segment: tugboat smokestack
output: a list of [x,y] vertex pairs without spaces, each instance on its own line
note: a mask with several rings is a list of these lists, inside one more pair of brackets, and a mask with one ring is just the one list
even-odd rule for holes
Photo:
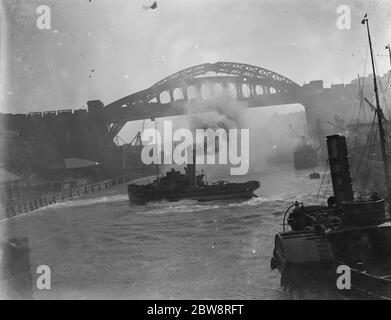
[[196,150],[195,146],[193,146],[192,151],[192,163],[187,164],[187,179],[188,185],[194,187],[196,184],[196,167],[195,169],[196,163]]
[[346,138],[344,136],[336,135],[326,136],[329,159],[330,170],[333,188],[334,195],[337,203],[341,205],[341,202],[352,201],[354,200],[352,185],[352,180],[350,171],[349,158],[347,150]]

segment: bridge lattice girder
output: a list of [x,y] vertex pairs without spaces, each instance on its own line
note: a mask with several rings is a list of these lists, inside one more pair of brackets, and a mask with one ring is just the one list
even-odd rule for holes
[[[161,80],[149,88],[130,95],[108,104],[104,109],[108,121],[114,124],[112,127],[113,135],[117,134],[122,127],[127,121],[141,117],[148,118],[148,114],[154,111],[149,108],[158,104],[160,109],[164,114],[175,101],[171,101],[165,108],[161,108],[162,105],[159,98],[161,93],[168,91],[173,98],[173,91],[177,88],[183,89],[184,96],[187,96],[187,87],[200,85],[205,82],[220,83],[233,83],[239,86],[244,83],[254,88],[258,85],[264,88],[273,88],[281,94],[292,95],[301,87],[293,81],[275,72],[259,67],[247,64],[231,62],[219,62],[215,63],[208,63],[202,64],[185,69],[175,73]],[[210,71],[216,74],[213,77],[207,76]]]

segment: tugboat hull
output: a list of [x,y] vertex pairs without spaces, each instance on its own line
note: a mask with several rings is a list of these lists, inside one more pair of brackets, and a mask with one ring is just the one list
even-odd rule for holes
[[171,201],[177,201],[185,199],[200,201],[208,201],[230,199],[248,199],[254,197],[254,191],[259,188],[260,184],[256,181],[250,181],[245,183],[229,183],[225,185],[213,185],[201,187],[166,190],[156,189],[148,186],[132,185],[133,184],[128,185],[128,195],[130,201],[142,203],[152,201],[158,201],[162,200]]

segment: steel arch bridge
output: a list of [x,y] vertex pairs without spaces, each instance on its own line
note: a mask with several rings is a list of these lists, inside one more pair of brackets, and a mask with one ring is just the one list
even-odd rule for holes
[[300,91],[302,87],[293,81],[275,72],[253,65],[231,62],[217,62],[197,65],[177,72],[161,80],[149,88],[122,98],[107,105],[103,109],[104,116],[108,123],[108,129],[111,137],[115,137],[128,121],[186,114],[188,109],[185,104],[206,105],[219,95],[224,94],[230,98],[242,101],[249,107],[257,107],[295,103],[300,103]]

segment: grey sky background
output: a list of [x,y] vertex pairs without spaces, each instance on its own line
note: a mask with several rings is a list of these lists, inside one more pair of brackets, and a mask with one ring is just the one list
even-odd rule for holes
[[[389,68],[389,61],[384,46],[391,41],[391,0],[346,0],[342,1],[300,0],[270,0],[265,1],[241,0],[158,0],[158,9],[145,11],[142,6],[154,2],[143,0],[48,0],[44,1],[32,0],[2,0],[2,68],[1,72],[2,90],[1,111],[15,113],[81,107],[90,99],[100,99],[106,104],[127,95],[149,87],[166,76],[185,68],[205,62],[230,61],[252,64],[277,72],[301,84],[316,79],[322,79],[326,84],[348,82],[363,73],[368,49],[365,27],[360,24],[362,16],[368,12],[374,45],[379,73],[383,75]],[[36,26],[36,8],[41,4],[50,5],[52,12],[52,30],[39,30]],[[336,11],[339,5],[350,5],[352,24],[350,30],[339,30],[336,25],[338,15]],[[371,69],[368,60],[367,73]]]

